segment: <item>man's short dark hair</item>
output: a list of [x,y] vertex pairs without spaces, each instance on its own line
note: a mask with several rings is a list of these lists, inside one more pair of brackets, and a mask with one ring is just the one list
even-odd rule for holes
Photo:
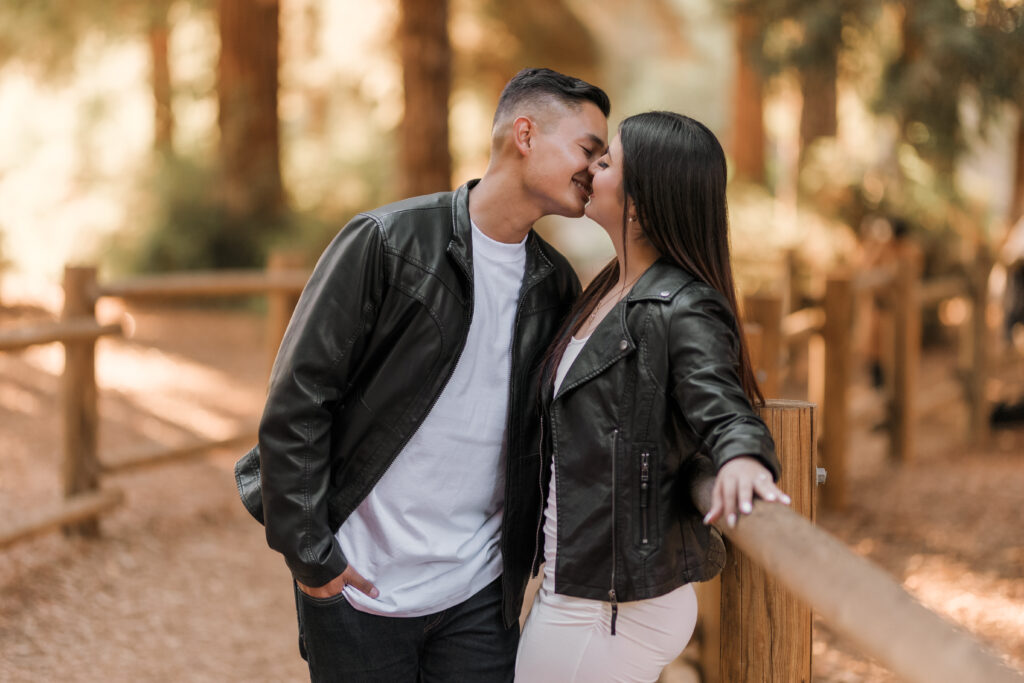
[[545,68],[522,69],[508,83],[503,90],[499,99],[494,118],[495,123],[523,102],[538,99],[550,98],[577,110],[582,103],[588,101],[596,105],[607,118],[610,112],[610,100],[603,90],[582,80]]

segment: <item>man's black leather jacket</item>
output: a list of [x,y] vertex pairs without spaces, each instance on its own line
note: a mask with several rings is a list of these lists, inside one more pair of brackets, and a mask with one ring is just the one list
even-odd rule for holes
[[[472,247],[468,199],[473,182],[451,192],[410,199],[356,216],[337,236],[324,253],[301,296],[275,361],[257,447],[236,465],[236,479],[245,506],[265,524],[269,545],[282,553],[295,579],[310,586],[321,586],[342,573],[348,564],[333,534],[373,488],[429,412],[453,372],[465,342],[473,310]],[[526,264],[513,331],[507,441],[505,498],[501,544],[504,568],[504,615],[507,626],[517,620],[534,550],[536,511],[540,505],[538,439],[540,421],[536,390],[543,354],[579,291],[579,283],[569,263],[532,231],[526,243]]]
[[[725,462],[742,455],[756,456],[778,479],[779,467],[770,433],[743,393],[738,374],[738,328],[724,296],[672,263],[660,259],[641,277],[628,296],[601,321],[565,376],[556,396],[551,397],[550,371],[546,374],[543,491],[547,493],[552,455],[555,463],[557,514],[556,593],[612,602],[654,598],[688,582],[708,580],[718,573],[724,562],[724,547],[718,531],[703,524],[690,496],[690,482],[700,468],[715,473]],[[538,525],[538,547],[544,542]]]

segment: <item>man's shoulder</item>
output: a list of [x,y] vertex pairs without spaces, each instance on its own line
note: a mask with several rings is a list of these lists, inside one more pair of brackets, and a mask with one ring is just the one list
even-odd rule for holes
[[366,211],[361,214],[373,219],[384,227],[411,221],[418,221],[433,212],[442,215],[450,214],[454,202],[455,192],[447,191],[403,199]]

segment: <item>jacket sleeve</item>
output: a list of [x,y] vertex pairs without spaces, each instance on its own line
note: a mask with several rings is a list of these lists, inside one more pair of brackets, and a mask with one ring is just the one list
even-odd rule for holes
[[322,586],[343,572],[348,564],[328,523],[327,499],[331,470],[331,425],[335,404],[342,399],[351,374],[363,352],[363,346],[379,310],[385,284],[382,234],[373,218],[360,215],[343,228],[322,255],[297,304],[274,363],[266,403],[259,429],[261,486],[267,540],[270,547],[282,553],[295,579],[309,586]]
[[780,471],[772,437],[767,427],[754,410],[742,387],[739,375],[739,342],[736,321],[724,298],[716,291],[698,282],[676,296],[669,326],[669,345],[672,394],[683,416],[718,470],[731,459],[742,456],[756,456],[778,479]]

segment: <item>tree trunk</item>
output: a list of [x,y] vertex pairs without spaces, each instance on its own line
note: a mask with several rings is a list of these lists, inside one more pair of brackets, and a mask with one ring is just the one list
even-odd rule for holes
[[167,155],[173,153],[173,141],[174,121],[172,103],[172,91],[168,49],[169,34],[168,13],[169,6],[163,2],[153,2],[151,8],[151,14],[148,38],[152,71],[152,90],[154,98],[154,150],[160,154]]
[[218,122],[220,130],[219,150],[224,184],[224,201],[230,213],[236,216],[274,215],[284,206],[284,196],[280,170],[278,106],[279,0],[217,0],[221,49],[218,65]]
[[800,126],[801,159],[809,147],[819,138],[837,136],[837,71],[836,56],[831,53],[828,57],[802,72],[802,81],[803,99]]
[[405,113],[401,129],[401,191],[403,196],[412,196],[451,189],[452,165],[449,147],[448,106],[451,88],[451,72],[452,52],[447,28],[448,0],[402,0],[397,39],[400,47],[403,70]]
[[761,80],[750,54],[759,39],[759,28],[755,16],[740,11],[736,16],[737,35],[736,40],[737,71],[734,87],[732,133],[732,154],[736,177],[758,183],[764,182],[765,154],[765,133],[763,119],[762,86]]
[[1014,224],[1024,216],[1024,108],[1021,109],[1018,129],[1016,147],[1014,182],[1011,195],[1010,214],[1010,225]]

